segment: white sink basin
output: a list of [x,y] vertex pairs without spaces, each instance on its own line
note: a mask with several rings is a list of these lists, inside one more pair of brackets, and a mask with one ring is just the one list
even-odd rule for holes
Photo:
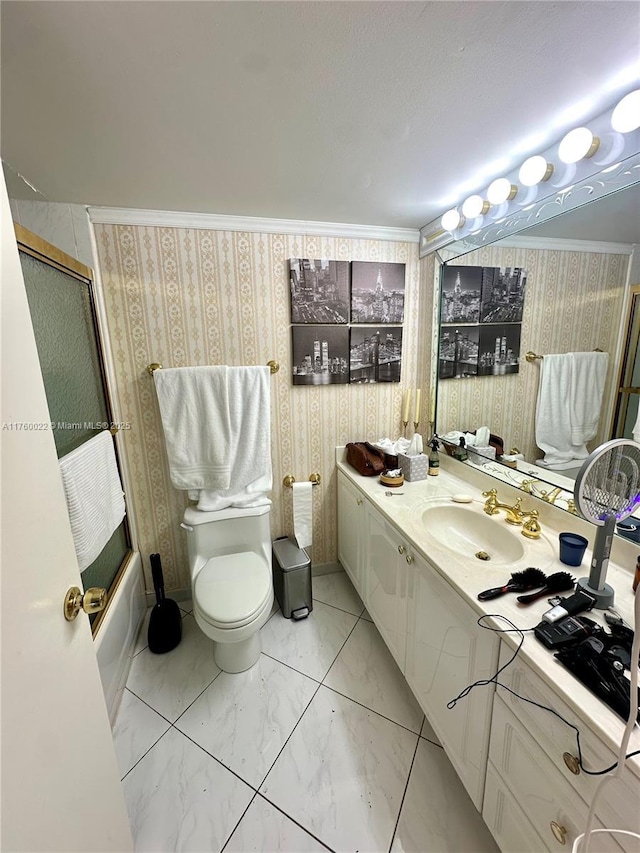
[[521,527],[516,528],[514,533],[506,524],[502,514],[498,517],[491,517],[476,509],[460,505],[435,505],[422,510],[418,520],[429,537],[445,548],[466,557],[488,560],[493,563],[516,563],[524,558],[526,543],[520,533]]

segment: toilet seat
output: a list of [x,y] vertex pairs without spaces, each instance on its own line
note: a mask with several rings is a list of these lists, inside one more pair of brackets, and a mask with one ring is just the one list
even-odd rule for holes
[[266,563],[254,552],[242,552],[209,558],[194,580],[194,601],[201,617],[212,626],[227,629],[241,628],[254,620],[264,607],[265,603],[270,596],[272,588],[271,573]]

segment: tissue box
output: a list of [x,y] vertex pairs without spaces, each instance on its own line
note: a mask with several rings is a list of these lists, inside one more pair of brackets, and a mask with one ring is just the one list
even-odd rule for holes
[[495,460],[496,454],[496,448],[492,446],[468,446],[467,449],[469,459],[473,464],[481,466],[485,465],[489,462]]
[[428,475],[428,455],[424,454],[416,456],[410,456],[400,453],[398,456],[398,463],[403,472],[405,480],[410,481],[414,481],[426,479]]

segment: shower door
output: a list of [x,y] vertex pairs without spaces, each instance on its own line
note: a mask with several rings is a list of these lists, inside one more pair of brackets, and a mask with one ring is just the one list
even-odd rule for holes
[[640,399],[640,354],[638,348],[638,344],[640,336],[640,283],[631,288],[631,303],[627,328],[626,339],[618,385],[618,391],[611,438],[634,438],[634,428],[638,425],[638,433],[640,429],[639,409]]
[[[112,409],[106,383],[94,302],[92,271],[76,260],[20,226],[15,224],[20,259],[50,415],[50,420],[58,458],[72,451],[106,428],[114,432]],[[126,516],[98,556],[81,574],[84,589],[103,586],[110,593],[115,586],[131,554],[129,529]],[[89,617],[94,636],[106,611]]]

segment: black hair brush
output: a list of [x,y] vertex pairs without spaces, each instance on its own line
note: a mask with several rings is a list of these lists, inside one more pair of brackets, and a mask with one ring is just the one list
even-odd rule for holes
[[561,571],[548,576],[545,587],[536,592],[518,596],[517,601],[522,604],[528,605],[539,599],[548,595],[572,589],[575,583],[575,579],[567,572]]
[[547,577],[540,569],[533,567],[529,567],[522,571],[512,573],[510,580],[505,586],[488,589],[478,594],[477,598],[482,601],[490,600],[496,598],[509,592],[521,592],[538,588],[547,583]]

